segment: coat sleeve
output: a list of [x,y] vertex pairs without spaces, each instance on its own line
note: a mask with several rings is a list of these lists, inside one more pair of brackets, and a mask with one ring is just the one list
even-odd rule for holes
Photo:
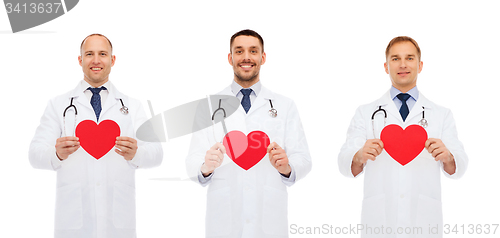
[[[338,157],[338,164],[340,172],[345,176],[349,177],[354,178],[351,168],[353,158],[357,151],[362,148],[365,143],[367,139],[365,124],[364,116],[362,114],[362,109],[363,108],[359,107],[351,121],[349,128],[348,128],[346,141],[342,147]],[[359,173],[356,177],[357,177],[363,173]]]
[[[201,173],[201,166],[203,165],[206,152],[211,147],[210,143],[208,139],[208,130],[212,128],[210,127],[196,132],[192,134],[192,136],[189,150],[188,155],[186,158],[186,168],[188,176],[195,182],[196,182],[203,186],[210,184],[211,180],[213,174],[205,178]],[[216,173],[217,168],[214,172]]]
[[60,122],[58,117],[63,115],[57,115],[54,105],[56,100],[52,99],[49,102],[40,120],[40,124],[37,128],[34,136],[31,142],[29,150],[29,160],[32,167],[39,169],[55,170],[59,169],[63,161],[60,161],[57,156],[55,147],[56,141],[62,134]]
[[[468,157],[464,149],[463,144],[459,141],[454,118],[451,111],[447,109],[444,122],[444,126],[441,139],[442,141],[454,157],[456,165],[456,170],[454,174],[450,175],[443,169],[443,172],[445,176],[450,178],[457,179],[463,176],[467,168],[468,164]],[[443,168],[443,165],[441,161],[441,167]]]
[[298,111],[293,100],[288,110],[288,115],[286,123],[285,140],[285,149],[287,156],[289,160],[289,163],[292,168],[292,173],[290,177],[295,177],[295,181],[289,181],[284,180],[284,182],[287,186],[291,186],[295,182],[305,177],[310,171],[312,167],[312,162],[306,138],[300,118]]
[[[147,142],[138,140],[138,148],[135,156],[129,163],[133,165],[134,167],[139,168],[149,168],[158,166],[161,164],[163,157],[163,152],[161,143],[157,142]],[[136,103],[136,109],[135,117],[133,117],[133,121],[134,131],[137,132],[138,128],[148,119],[140,102],[134,100],[134,103]],[[137,138],[135,134],[134,137]]]

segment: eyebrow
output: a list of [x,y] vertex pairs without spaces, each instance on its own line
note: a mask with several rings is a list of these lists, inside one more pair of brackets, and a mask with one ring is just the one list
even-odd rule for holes
[[[248,48],[255,49],[259,49],[259,47],[257,46],[251,46]],[[235,46],[235,49],[241,49],[244,47],[242,46]]]
[[109,52],[105,50],[97,51],[90,50],[88,51],[83,52],[86,53],[91,53],[93,52],[104,53],[102,52],[107,53]]
[[[410,55],[405,55],[408,57],[417,57],[413,54],[408,54]],[[398,55],[391,55],[390,58],[399,57],[401,56]]]

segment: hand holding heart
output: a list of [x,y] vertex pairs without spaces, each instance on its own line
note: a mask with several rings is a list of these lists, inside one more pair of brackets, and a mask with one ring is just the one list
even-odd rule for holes
[[125,160],[132,160],[134,157],[136,153],[138,148],[137,144],[137,140],[134,139],[129,137],[121,136],[116,138],[115,148],[116,146],[115,152],[120,155],[124,157]]
[[382,140],[378,139],[370,139],[365,142],[365,143],[363,147],[356,153],[353,159],[353,165],[357,165],[359,167],[361,166],[369,160],[375,161],[376,157],[381,154],[384,147]]
[[279,146],[276,142],[272,142],[268,147],[267,150],[270,159],[271,165],[277,169],[280,173],[288,177],[291,173],[291,167],[290,167],[288,158],[284,149]]
[[69,155],[73,153],[80,148],[80,145],[79,138],[71,136],[67,136],[69,137],[62,137],[57,139],[56,142],[55,149],[56,147],[56,154],[57,156],[61,161],[67,159]]
[[223,161],[224,155],[226,152],[225,147],[220,143],[218,142],[212,146],[206,153],[205,157],[205,161],[201,168],[202,173],[205,177],[211,174],[217,168],[221,165]]

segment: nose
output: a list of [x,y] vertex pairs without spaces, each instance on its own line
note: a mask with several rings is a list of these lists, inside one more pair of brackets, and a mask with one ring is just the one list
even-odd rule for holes
[[407,63],[405,59],[403,59],[399,62],[401,62],[400,67],[401,68],[406,68],[406,63]]
[[92,59],[92,63],[95,64],[101,63],[100,62],[99,54],[95,54]]
[[250,58],[250,53],[247,51],[245,51],[243,55],[243,60],[249,60]]

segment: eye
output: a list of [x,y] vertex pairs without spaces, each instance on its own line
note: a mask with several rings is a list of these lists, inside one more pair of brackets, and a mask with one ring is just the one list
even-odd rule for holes
[[243,52],[240,50],[239,50],[234,53],[240,54]]
[[397,58],[393,58],[392,61],[397,61],[399,59]]
[[252,50],[252,51],[250,52],[254,54],[258,52],[256,50]]
[[408,60],[413,60],[414,58],[413,57],[409,57]]

